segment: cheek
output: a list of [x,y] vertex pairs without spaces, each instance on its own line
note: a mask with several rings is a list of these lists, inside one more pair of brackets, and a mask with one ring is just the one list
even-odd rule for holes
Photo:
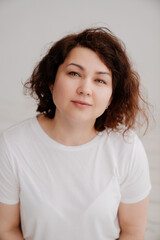
[[64,99],[65,99],[69,98],[69,93],[70,89],[67,85],[66,83],[65,85],[65,80],[57,79],[53,88],[53,92],[52,97],[53,95],[53,100],[56,106],[63,102],[64,105],[65,103]]
[[108,106],[106,105],[110,104],[110,102],[112,94],[112,90],[107,90],[109,91],[100,92],[98,95],[98,100],[102,107],[102,108]]
[[62,97],[62,91],[64,94],[69,91],[70,88],[71,90],[71,83],[68,78],[68,77],[63,74],[58,74],[60,75],[56,75],[58,76],[56,77],[53,89],[53,93],[55,90],[56,94],[61,94]]

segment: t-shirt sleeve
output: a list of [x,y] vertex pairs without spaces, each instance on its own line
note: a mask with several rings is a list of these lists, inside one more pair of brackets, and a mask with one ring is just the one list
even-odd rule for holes
[[134,147],[133,145],[132,153],[130,159],[126,159],[129,161],[129,165],[126,169],[124,165],[125,170],[127,173],[125,176],[121,185],[121,202],[126,203],[135,203],[144,199],[150,192],[151,188],[151,184],[149,172],[149,166],[147,156],[141,141],[140,140],[136,135],[135,140]]
[[7,204],[15,204],[19,202],[19,186],[15,170],[13,166],[12,159],[12,154],[10,153],[4,138],[4,136],[2,133],[0,136],[0,202]]

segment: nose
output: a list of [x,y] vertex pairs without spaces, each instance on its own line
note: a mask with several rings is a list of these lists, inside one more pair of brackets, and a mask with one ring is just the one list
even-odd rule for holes
[[88,82],[90,81],[84,81],[82,82],[81,82],[77,89],[77,93],[81,95],[88,96],[90,96],[92,94],[91,83]]

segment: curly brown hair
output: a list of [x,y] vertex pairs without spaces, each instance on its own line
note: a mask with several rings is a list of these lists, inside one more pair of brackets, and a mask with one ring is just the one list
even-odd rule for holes
[[117,38],[108,28],[89,28],[77,34],[70,34],[58,41],[51,47],[46,55],[42,59],[35,68],[29,80],[24,85],[26,92],[37,99],[38,106],[37,111],[44,114],[49,118],[54,118],[56,107],[52,99],[52,95],[49,87],[54,83],[55,78],[58,68],[64,61],[72,49],[78,46],[89,48],[95,52],[103,62],[112,72],[112,81],[113,87],[112,100],[110,105],[101,116],[96,119],[95,128],[97,131],[101,131],[105,129],[116,130],[121,126],[125,126],[125,131],[132,128],[135,128],[137,121],[137,115],[141,115],[147,124],[148,128],[148,118],[145,109],[142,105],[147,107],[147,103],[142,96],[140,90],[140,81],[138,73],[133,70],[131,63],[127,55],[124,43]]

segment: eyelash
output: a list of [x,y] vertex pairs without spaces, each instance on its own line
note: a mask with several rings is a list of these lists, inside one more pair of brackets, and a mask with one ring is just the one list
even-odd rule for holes
[[99,82],[101,84],[105,84],[107,83],[103,80],[99,79],[95,81]]
[[69,72],[69,75],[76,76],[74,77],[79,77],[81,75],[76,72],[72,71],[73,72]]
[[[74,77],[80,77],[80,74],[76,72],[72,71],[68,73],[70,75]],[[106,82],[104,80],[98,79],[95,81],[101,84],[106,84]]]

